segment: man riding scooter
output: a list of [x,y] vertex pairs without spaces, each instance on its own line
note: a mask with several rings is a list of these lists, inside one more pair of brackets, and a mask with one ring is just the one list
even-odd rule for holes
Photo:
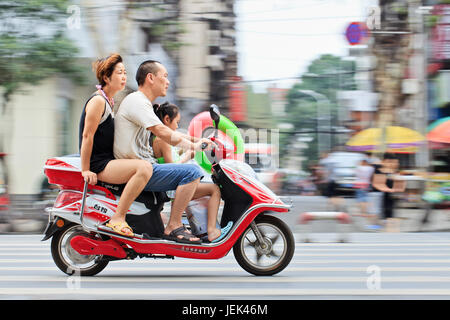
[[[195,259],[221,259],[232,249],[237,262],[244,270],[256,275],[273,275],[283,270],[289,263],[294,253],[295,243],[292,233],[287,225],[272,213],[288,212],[290,207],[260,181],[256,177],[254,170],[247,164],[237,159],[233,159],[233,152],[238,157],[243,141],[239,133],[234,145],[225,130],[227,117],[221,116],[214,104],[210,109],[210,121],[205,125],[216,127],[212,139],[218,147],[211,154],[201,153],[202,157],[206,155],[211,165],[211,179],[220,189],[224,205],[220,220],[222,228],[232,222],[232,229],[218,242],[186,243],[162,239],[164,228],[160,215],[163,205],[167,200],[161,192],[144,191],[134,202],[127,213],[127,220],[132,228],[137,231],[132,238],[104,229],[102,225],[116,213],[122,192],[122,186],[103,184],[87,186],[80,173],[80,158],[75,156],[54,157],[47,160],[44,169],[50,183],[59,185],[60,191],[53,207],[48,209],[49,221],[43,241],[52,238],[51,249],[53,260],[60,270],[69,275],[76,273],[82,276],[96,275],[104,269],[110,261],[121,260],[133,260],[137,258],[172,259],[176,257]],[[197,117],[192,120],[197,123]]]
[[188,243],[199,243],[200,239],[191,234],[182,223],[182,215],[193,196],[203,174],[198,166],[191,164],[156,164],[150,145],[150,137],[152,133],[171,145],[187,150],[201,150],[207,146],[211,146],[213,142],[208,139],[195,138],[172,130],[161,122],[154,112],[152,103],[157,97],[165,96],[170,83],[166,69],[160,62],[149,60],[142,63],[139,67],[136,74],[136,80],[139,86],[138,90],[124,98],[115,117],[114,156],[118,159],[143,159],[153,163],[153,175],[143,190],[150,191],[163,191],[176,190],[176,195],[173,203],[169,221],[164,231],[164,237],[171,240]]

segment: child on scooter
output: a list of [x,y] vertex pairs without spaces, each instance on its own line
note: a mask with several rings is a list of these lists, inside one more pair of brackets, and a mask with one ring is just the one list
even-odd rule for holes
[[[208,240],[212,242],[218,242],[228,233],[231,228],[230,224],[220,230],[216,227],[217,217],[221,196],[220,190],[217,185],[210,183],[200,183],[197,188],[192,199],[192,200],[199,199],[203,197],[209,197],[207,208],[208,208],[207,213],[208,221],[207,226]],[[176,147],[173,147],[156,136],[152,136],[152,142],[153,154],[159,163],[183,163],[191,160],[194,156],[194,152],[189,151],[181,154]],[[180,118],[179,108],[175,105],[167,102],[161,105],[155,104],[153,105],[155,113],[159,118],[163,124],[167,126],[174,131],[178,129]]]

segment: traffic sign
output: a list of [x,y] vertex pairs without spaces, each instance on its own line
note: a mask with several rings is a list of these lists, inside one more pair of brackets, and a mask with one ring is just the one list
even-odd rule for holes
[[350,45],[357,45],[362,43],[367,39],[368,35],[368,30],[364,22],[353,22],[351,23],[350,23],[346,30],[345,35]]

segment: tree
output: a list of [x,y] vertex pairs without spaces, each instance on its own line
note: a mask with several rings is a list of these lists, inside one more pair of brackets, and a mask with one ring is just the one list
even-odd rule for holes
[[[309,136],[311,140],[304,151],[307,161],[306,166],[310,161],[318,159],[319,152],[324,150],[319,150],[318,145],[319,135],[328,135],[330,142],[330,147],[338,144],[335,129],[338,124],[338,105],[336,97],[336,93],[341,90],[356,90],[356,85],[353,78],[355,70],[354,62],[343,60],[339,57],[328,54],[324,54],[315,60],[308,66],[307,71],[301,77],[301,82],[295,84],[289,91],[287,96],[286,117],[283,121],[292,125],[292,130],[280,134],[280,146],[282,155],[288,154],[290,144],[296,136]],[[306,89],[325,97],[329,101],[325,104],[320,105],[313,96],[303,93]],[[326,128],[323,124],[327,124]]]
[[1,114],[5,115],[10,97],[25,84],[37,84],[42,80],[58,73],[62,73],[78,82],[83,82],[83,71],[75,60],[79,49],[63,34],[66,27],[66,20],[69,16],[66,11],[69,2],[65,0],[26,0],[18,1],[0,0],[0,75],[0,85],[2,89],[3,103]]
[[[382,32],[373,34],[373,42],[371,48],[372,54],[376,59],[377,63],[374,72],[374,91],[380,93],[380,99],[377,112],[377,127],[382,128],[383,135],[386,127],[396,124],[399,119],[396,119],[396,110],[403,105],[407,97],[402,91],[402,81],[409,68],[409,60],[414,51],[411,45],[413,38],[413,19],[408,19],[409,7],[415,8],[417,4],[413,2],[407,3],[396,0],[379,0],[381,26]],[[382,150],[385,148],[384,139],[382,139]]]
[[79,83],[84,81],[84,73],[83,68],[77,64],[76,57],[78,50],[64,34],[66,20],[70,15],[66,13],[68,1],[64,0],[24,0],[18,1],[0,0],[0,92],[2,96],[0,107],[0,152],[5,150],[5,130],[11,130],[10,125],[7,121],[8,107],[12,95],[21,90],[25,84],[35,85],[44,79],[61,73]]

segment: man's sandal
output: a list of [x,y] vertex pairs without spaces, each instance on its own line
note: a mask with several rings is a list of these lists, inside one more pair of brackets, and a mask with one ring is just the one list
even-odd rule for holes
[[[163,237],[165,239],[178,242],[180,243],[193,244],[200,244],[202,240],[189,240],[193,238],[197,238],[197,237],[193,235],[185,229],[184,225],[171,231],[169,235],[164,234]],[[180,234],[183,238],[179,238]]]
[[[106,225],[106,227],[111,228],[114,232],[124,236],[133,237],[134,235],[132,228],[125,222],[114,223],[108,222]],[[130,231],[128,232],[124,232],[123,229],[127,229]]]

